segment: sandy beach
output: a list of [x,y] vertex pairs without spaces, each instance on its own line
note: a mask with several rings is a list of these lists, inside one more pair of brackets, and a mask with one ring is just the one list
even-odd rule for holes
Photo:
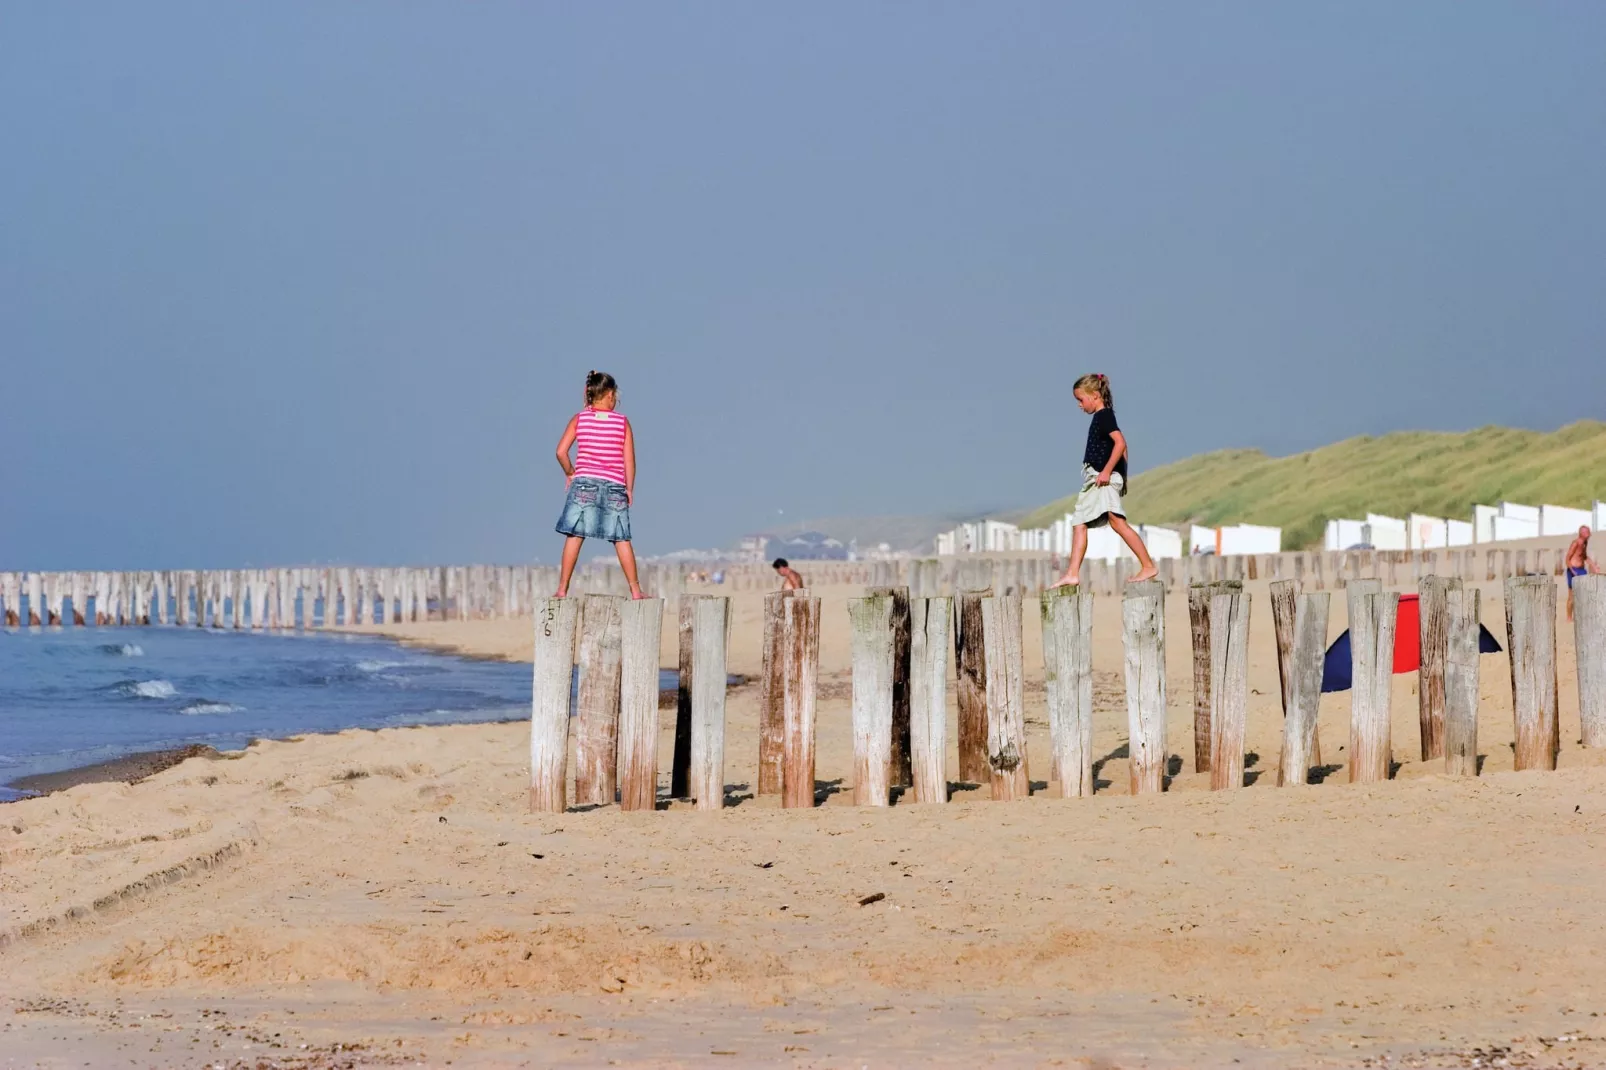
[[[1558,618],[1562,752],[1556,773],[1512,772],[1511,686],[1504,654],[1482,658],[1481,777],[1458,781],[1417,760],[1415,675],[1394,677],[1394,781],[1363,787],[1346,784],[1348,693],[1325,697],[1319,727],[1329,776],[1303,789],[1273,788],[1282,722],[1266,586],[1252,583],[1248,788],[1216,793],[1191,767],[1192,716],[1186,597],[1167,600],[1168,747],[1179,770],[1164,796],[1127,796],[1119,602],[1103,597],[1095,610],[1097,796],[1065,801],[1045,780],[1048,750],[1040,635],[1034,606],[1025,613],[1030,801],[993,804],[984,789],[957,789],[949,806],[852,807],[847,588],[825,588],[817,776],[830,794],[813,814],[750,795],[756,764],[756,686],[730,691],[727,736],[728,809],[710,816],[677,802],[655,813],[527,813],[528,729],[519,723],[358,731],[257,744],[240,753],[192,758],[135,783],[91,783],[0,807],[0,974],[8,1006],[0,1036],[6,1066],[767,1065],[803,1066],[1591,1066],[1606,1062],[1606,901],[1597,849],[1606,826],[1606,757],[1580,747],[1571,627]],[[529,621],[410,624],[385,631],[402,642],[481,657],[529,658]],[[752,675],[760,669],[760,594],[735,597],[729,670]],[[1498,585],[1486,586],[1483,620],[1504,641]],[[666,787],[674,711],[661,710],[660,781]],[[1345,628],[1343,599],[1335,594],[1329,636]],[[660,664],[675,664],[669,628]]]

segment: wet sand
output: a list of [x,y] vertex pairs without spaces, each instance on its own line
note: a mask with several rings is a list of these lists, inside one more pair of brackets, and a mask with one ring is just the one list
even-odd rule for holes
[[134,753],[105,761],[55,772],[20,777],[6,785],[15,790],[43,795],[84,784],[120,782],[132,784],[191,758],[203,757],[216,758],[220,753],[206,745],[191,745],[185,747]]
[[[1271,787],[1281,726],[1264,585],[1252,585],[1248,789],[1217,793],[1194,771],[1185,598],[1168,599],[1168,740],[1179,769],[1164,796],[1126,793],[1118,604],[1102,598],[1095,614],[1097,797],[1063,801],[1049,785],[1024,803],[990,803],[985,789],[956,791],[949,806],[851,807],[846,590],[825,590],[818,775],[825,804],[810,814],[750,796],[756,761],[756,688],[730,693],[726,812],[704,816],[677,802],[656,813],[526,813],[528,731],[521,723],[351,732],[257,745],[219,760],[191,760],[135,784],[89,784],[0,808],[0,963],[12,1012],[0,1027],[0,1048],[19,1065],[111,1061],[127,1065],[664,1065],[1461,1066],[1508,1046],[1506,1066],[1606,1064],[1605,894],[1599,850],[1606,830],[1606,768],[1580,746],[1570,629],[1560,625],[1563,767],[1555,773],[1511,772],[1510,683],[1503,654],[1482,659],[1481,778],[1457,781],[1416,760],[1414,676],[1396,676],[1393,725],[1397,780],[1365,787],[1345,784],[1348,694],[1324,699],[1320,727],[1332,774],[1303,790]],[[528,657],[528,622],[470,622],[397,628],[409,642]],[[1039,634],[1027,612],[1028,762],[1040,782],[1048,759]],[[730,669],[758,670],[758,595],[738,597]],[[1484,621],[1504,638],[1498,595],[1485,592]],[[661,712],[660,760],[667,764],[674,714]],[[1344,628],[1341,599],[1329,631]]]

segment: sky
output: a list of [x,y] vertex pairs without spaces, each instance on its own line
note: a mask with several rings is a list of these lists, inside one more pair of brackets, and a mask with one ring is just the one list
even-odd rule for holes
[[1039,504],[1075,489],[1087,423],[1069,393],[1082,372],[1109,374],[1136,471],[1225,446],[1289,453],[1360,434],[1504,424],[1545,430],[1606,412],[1606,5],[1587,3],[572,3],[0,3],[0,569],[221,567],[332,561],[371,564],[555,561],[564,484],[552,450],[592,367],[615,374],[640,452],[633,524],[640,553],[709,545],[816,516],[953,513]]

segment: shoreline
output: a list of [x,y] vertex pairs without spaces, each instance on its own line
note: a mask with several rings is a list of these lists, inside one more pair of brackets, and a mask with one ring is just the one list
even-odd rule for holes
[[223,753],[206,744],[190,744],[180,747],[136,752],[118,757],[53,772],[26,775],[7,782],[0,787],[23,794],[18,799],[0,800],[0,805],[41,797],[85,784],[116,783],[134,784],[194,757],[204,757],[216,760],[223,757]]

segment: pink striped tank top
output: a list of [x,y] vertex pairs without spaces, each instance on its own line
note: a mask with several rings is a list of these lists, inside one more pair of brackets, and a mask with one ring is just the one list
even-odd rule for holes
[[575,475],[607,480],[623,485],[627,483],[625,464],[625,438],[628,421],[624,415],[615,411],[587,408],[578,413],[576,419],[576,446]]

